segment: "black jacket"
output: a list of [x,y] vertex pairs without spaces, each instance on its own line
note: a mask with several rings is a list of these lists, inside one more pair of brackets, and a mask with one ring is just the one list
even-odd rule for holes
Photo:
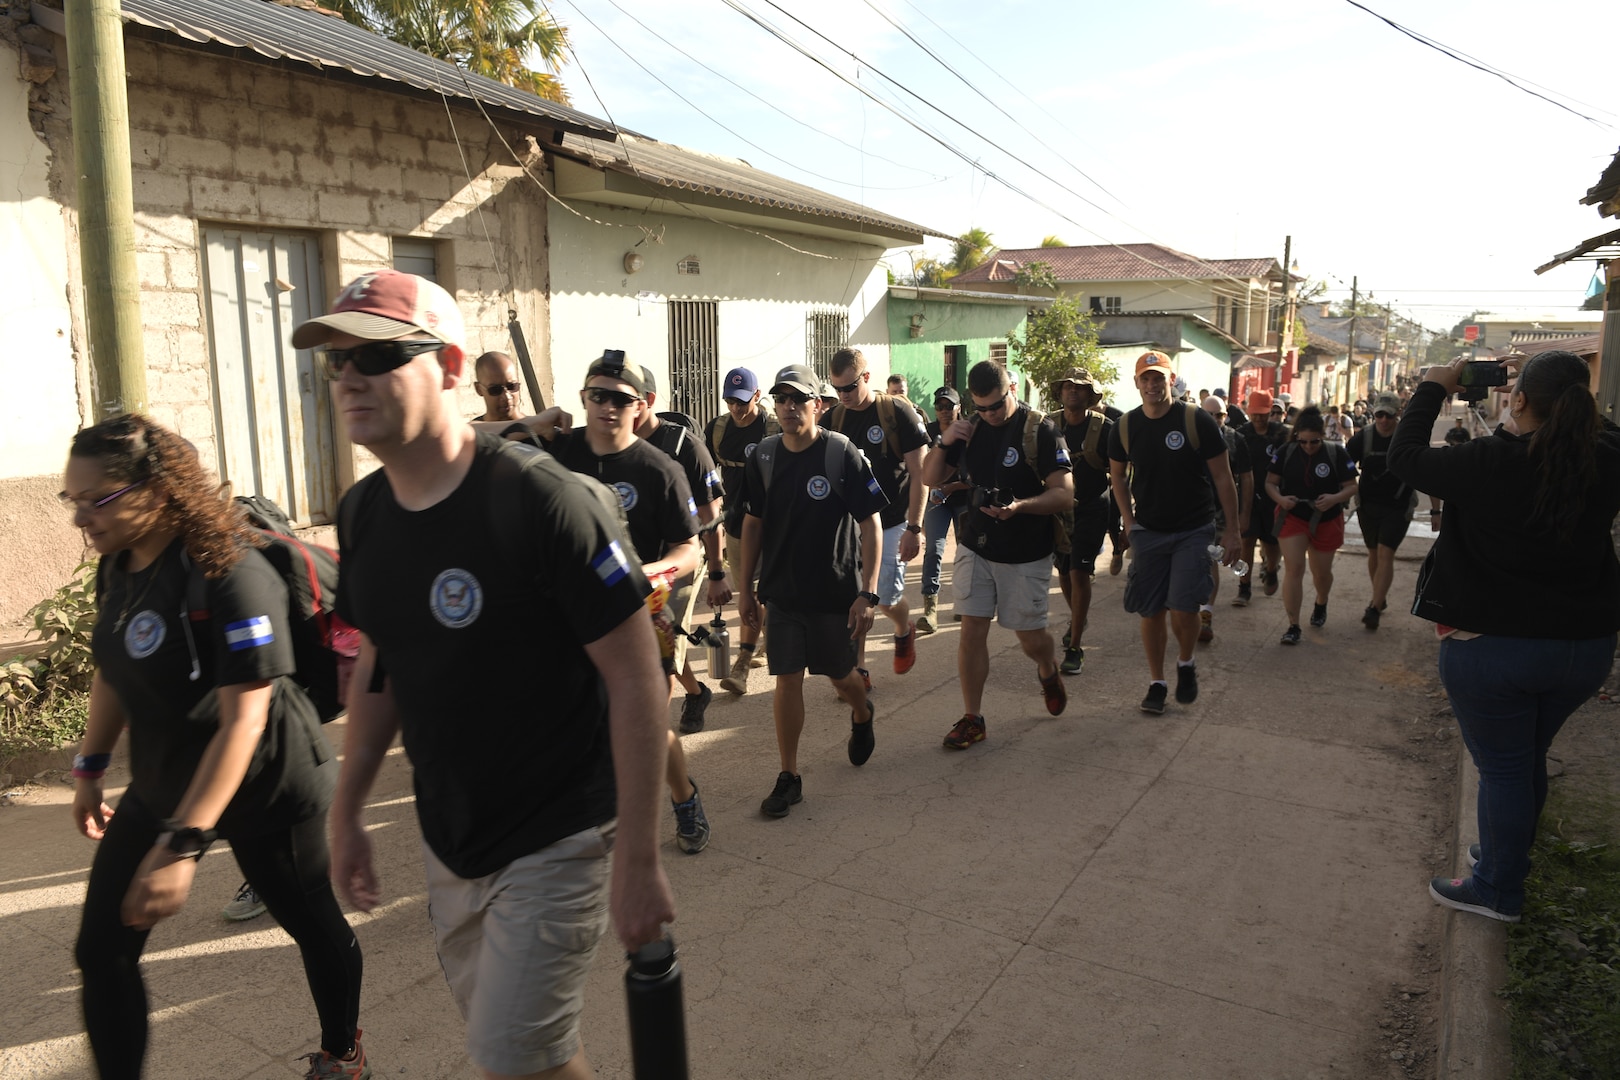
[[1527,523],[1537,486],[1535,469],[1528,459],[1528,439],[1502,430],[1457,446],[1431,448],[1431,434],[1445,395],[1437,383],[1423,382],[1412,395],[1388,450],[1388,470],[1419,490],[1444,500],[1441,530],[1421,570],[1412,613],[1418,617],[1467,631],[1515,637],[1575,640],[1605,636],[1620,630],[1620,561],[1616,558],[1611,529],[1620,507],[1620,433],[1608,428],[1599,435],[1598,459],[1599,480],[1571,541],[1561,541],[1548,532],[1531,530]]

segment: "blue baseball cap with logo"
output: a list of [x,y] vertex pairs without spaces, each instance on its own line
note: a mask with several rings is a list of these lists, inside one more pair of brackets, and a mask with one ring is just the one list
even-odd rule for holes
[[757,377],[751,369],[744,367],[738,367],[730,370],[724,378],[723,398],[747,402],[752,399],[759,389]]

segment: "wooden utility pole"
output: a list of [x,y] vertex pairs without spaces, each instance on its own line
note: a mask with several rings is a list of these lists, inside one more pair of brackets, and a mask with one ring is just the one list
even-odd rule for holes
[[1285,374],[1290,384],[1294,371],[1289,355],[1294,349],[1293,334],[1294,324],[1293,293],[1291,263],[1291,234],[1285,237],[1285,255],[1283,264],[1284,276],[1284,284],[1281,331],[1279,337],[1278,372],[1274,389],[1280,393],[1283,388]]
[[1351,313],[1349,329],[1348,353],[1346,367],[1347,383],[1353,375],[1356,343],[1357,318],[1359,303],[1358,278],[1353,276]]
[[64,11],[68,53],[82,273],[91,366],[94,421],[123,412],[146,412],[147,396],[138,275],[134,251],[132,182],[125,64],[119,0],[66,0]]

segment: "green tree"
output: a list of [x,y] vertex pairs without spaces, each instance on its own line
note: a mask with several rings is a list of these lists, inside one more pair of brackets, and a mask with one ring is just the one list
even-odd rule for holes
[[1053,269],[1049,264],[1042,261],[1034,261],[1020,267],[1014,276],[1014,284],[1021,288],[1037,287],[1055,289],[1059,286]]
[[952,257],[946,265],[952,275],[975,268],[983,263],[995,249],[991,235],[981,228],[975,227],[960,235],[954,243]]
[[1060,248],[1068,246],[1062,239],[1054,235],[1049,235],[1043,238],[1039,246],[1043,248]]
[[[568,43],[567,30],[554,22],[539,0],[333,0],[333,6],[347,21],[412,48],[510,86],[559,103],[568,103],[568,93],[556,75],[565,61]],[[542,71],[529,66],[534,63],[544,66]]]
[[1070,297],[1059,297],[1048,307],[1029,316],[1022,333],[1011,337],[1008,345],[1011,358],[1036,388],[1049,407],[1059,407],[1061,403],[1049,400],[1049,385],[1072,367],[1084,367],[1102,384],[1112,383],[1118,376],[1118,366],[1106,360],[1098,342],[1097,330],[1089,314]]

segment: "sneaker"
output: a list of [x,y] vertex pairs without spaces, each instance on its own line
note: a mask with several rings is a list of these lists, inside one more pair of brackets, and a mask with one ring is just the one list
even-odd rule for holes
[[221,911],[222,916],[229,921],[248,921],[267,912],[267,906],[248,883],[244,881],[232,901],[225,905]]
[[916,661],[915,645],[916,641],[916,625],[914,621],[909,625],[908,632],[904,635],[895,635],[894,642],[893,669],[896,674],[904,674],[911,670]]
[[1115,549],[1112,553],[1109,566],[1109,572],[1111,576],[1117,576],[1122,572],[1124,560],[1124,555],[1123,551],[1119,549]]
[[1380,609],[1375,606],[1369,605],[1365,610],[1361,621],[1369,630],[1377,630],[1379,626],[1381,615]]
[[1071,629],[1066,631],[1062,637],[1061,641],[1062,647],[1066,650],[1070,649],[1072,644],[1072,626]]
[[1141,711],[1150,713],[1161,714],[1165,711],[1168,689],[1166,684],[1153,681],[1148,689],[1147,693],[1140,705]]
[[705,722],[705,712],[713,696],[712,691],[706,684],[700,684],[700,691],[698,695],[685,694],[679,725],[680,734],[692,734],[702,730]]
[[937,629],[936,621],[937,615],[937,596],[925,596],[923,603],[923,612],[915,622],[915,631],[920,634],[927,635],[935,633]]
[[862,668],[856,668],[856,671],[862,676],[865,691],[869,694],[873,690],[873,686],[869,670]]
[[852,765],[861,766],[870,758],[875,745],[875,736],[873,725],[875,718],[875,709],[869,699],[866,704],[868,715],[867,721],[861,723],[851,722],[851,732],[847,746],[848,758]]
[[779,775],[772,793],[761,802],[761,812],[767,816],[781,818],[788,815],[790,806],[802,802],[802,777],[783,771]]
[[977,742],[984,741],[987,736],[984,718],[982,716],[964,715],[944,738],[943,743],[946,749],[965,750]]
[[1275,594],[1279,585],[1278,573],[1273,569],[1262,569],[1261,574],[1261,578],[1264,594],[1270,596]]
[[303,1056],[310,1064],[304,1080],[325,1080],[329,1078],[349,1078],[353,1080],[368,1080],[373,1074],[367,1063],[361,1040],[361,1031],[357,1029],[354,1038],[355,1046],[351,1057],[346,1059],[334,1058],[325,1050]]
[[1061,672],[1066,675],[1077,675],[1081,673],[1083,665],[1083,648],[1079,647],[1065,648],[1064,656],[1060,668]]
[[1469,845],[1467,856],[1470,869],[1476,866],[1481,858],[1481,845],[1477,843]]
[[1302,632],[1299,626],[1296,624],[1288,627],[1281,639],[1280,644],[1290,646],[1297,645],[1300,641],[1302,637]]
[[963,618],[961,614],[953,612],[953,621],[958,623],[962,622]]
[[1318,628],[1325,626],[1327,611],[1327,604],[1317,603],[1313,605],[1312,613],[1309,620],[1311,625]]
[[676,841],[680,850],[688,854],[700,853],[709,843],[710,827],[705,815],[696,783],[688,778],[693,787],[693,795],[684,802],[672,804],[677,824]]
[[734,661],[727,676],[720,680],[720,687],[729,693],[740,696],[746,694],[748,690],[748,679],[750,668],[750,653],[745,651],[740,653]]
[[1210,643],[1213,639],[1212,619],[1213,615],[1212,611],[1206,610],[1199,611],[1200,626],[1197,641],[1201,643]]
[[1054,716],[1059,715],[1064,711],[1067,701],[1067,693],[1063,683],[1061,669],[1055,669],[1051,675],[1039,678],[1045,705],[1049,714]]
[[1198,698],[1198,685],[1196,665],[1177,665],[1177,672],[1176,699],[1178,703],[1187,704],[1193,703]]
[[1428,893],[1436,903],[1455,910],[1467,912],[1509,923],[1519,923],[1522,917],[1516,913],[1511,914],[1502,912],[1487,905],[1474,891],[1471,879],[1438,877],[1431,880]]
[[1238,589],[1236,597],[1232,600],[1232,606],[1245,607],[1250,604],[1252,597],[1252,589],[1250,584],[1241,584]]

